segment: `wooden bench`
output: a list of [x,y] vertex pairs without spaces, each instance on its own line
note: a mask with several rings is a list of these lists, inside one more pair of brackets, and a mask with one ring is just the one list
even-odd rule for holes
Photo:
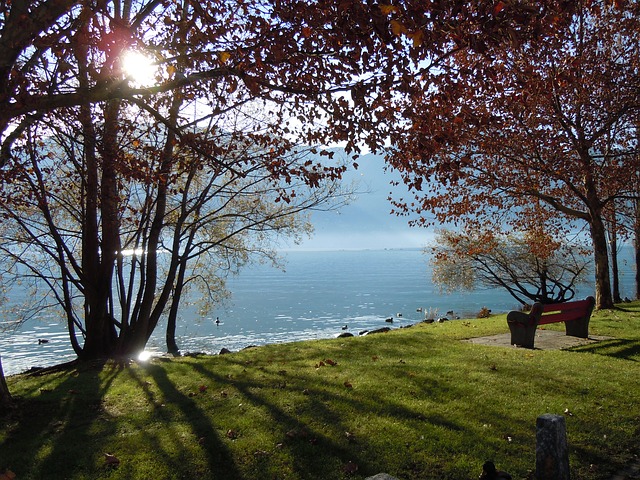
[[591,314],[595,304],[595,299],[590,295],[584,300],[562,303],[550,304],[534,303],[530,312],[512,311],[508,313],[507,320],[511,333],[511,344],[527,348],[534,348],[535,333],[538,325],[565,322],[566,335],[584,338],[588,338],[588,327]]

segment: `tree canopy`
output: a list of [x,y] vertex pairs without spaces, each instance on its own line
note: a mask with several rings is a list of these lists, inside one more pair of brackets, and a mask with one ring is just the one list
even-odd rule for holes
[[414,194],[415,200],[395,199],[399,211],[411,210],[433,215],[439,221],[461,221],[471,229],[504,228],[529,229],[553,234],[560,238],[573,226],[587,225],[595,254],[597,308],[612,307],[604,218],[614,200],[638,197],[638,139],[640,67],[638,44],[640,40],[640,5],[636,2],[612,5],[604,2],[579,2],[573,12],[552,19],[559,25],[554,34],[534,36],[527,41],[515,36],[502,44],[482,51],[464,49],[454,53],[443,64],[437,81],[404,97],[401,102],[407,127],[394,133],[389,161],[404,174],[405,182]]
[[478,286],[504,289],[523,306],[538,302],[545,304],[566,302],[575,298],[578,285],[584,283],[589,263],[581,253],[581,246],[566,243],[557,245],[549,252],[549,248],[536,248],[541,243],[554,243],[550,236],[531,238],[521,234],[504,235],[487,232],[472,232],[458,233],[441,229],[430,249],[433,268],[432,278],[434,283],[449,293],[458,290],[475,290]]
[[[463,3],[447,1],[426,3],[416,0],[395,3],[315,1],[214,1],[120,0],[114,1],[58,0],[37,0],[5,3],[0,11],[2,25],[0,48],[0,131],[5,133],[2,142],[3,164],[9,159],[10,147],[34,118],[55,109],[119,98],[145,102],[166,91],[179,89],[207,105],[214,113],[257,98],[269,101],[273,118],[270,127],[295,134],[313,144],[325,140],[343,140],[349,149],[357,148],[361,142],[380,148],[397,111],[390,103],[394,96],[440,81],[431,75],[433,67],[440,66],[452,53],[465,51],[480,53],[511,38],[515,41],[544,34],[568,8],[565,2],[546,1],[533,4],[475,1]],[[152,85],[131,85],[122,74],[122,56],[131,49],[152,57],[160,69]],[[80,52],[89,59],[83,73],[76,59]]]

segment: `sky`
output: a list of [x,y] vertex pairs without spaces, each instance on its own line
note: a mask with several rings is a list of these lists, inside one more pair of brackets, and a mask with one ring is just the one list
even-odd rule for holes
[[311,219],[315,227],[314,235],[299,245],[289,247],[293,250],[337,250],[411,248],[423,248],[433,237],[433,230],[408,226],[408,217],[400,217],[391,214],[392,206],[388,200],[389,194],[392,190],[402,194],[402,185],[395,187],[390,185],[390,181],[399,179],[398,173],[384,172],[384,159],[380,156],[368,154],[357,159],[359,167],[355,172],[351,170],[344,181],[355,180],[358,191],[362,191],[351,204],[343,207],[338,211],[322,212],[314,212]]

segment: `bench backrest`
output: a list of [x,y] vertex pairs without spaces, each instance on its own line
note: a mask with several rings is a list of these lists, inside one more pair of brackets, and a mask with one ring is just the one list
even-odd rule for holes
[[590,316],[596,300],[591,296],[583,300],[578,301],[554,304],[548,304],[542,305],[542,314],[537,324],[545,324],[577,320]]

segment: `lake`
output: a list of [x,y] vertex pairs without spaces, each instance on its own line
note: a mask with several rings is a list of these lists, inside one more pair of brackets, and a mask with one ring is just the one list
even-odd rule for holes
[[[457,317],[473,317],[484,306],[496,313],[509,311],[519,305],[506,291],[482,289],[448,295],[440,293],[431,283],[431,273],[427,258],[420,249],[390,249],[383,250],[286,252],[286,272],[264,265],[252,266],[230,280],[228,286],[233,294],[232,299],[203,318],[192,307],[183,310],[177,332],[178,344],[183,352],[218,353],[223,347],[233,351],[249,346],[310,339],[333,338],[345,331],[353,333],[389,326],[396,328],[422,321],[426,311],[440,318],[452,310]],[[35,366],[48,366],[74,358],[64,325],[52,316],[28,322],[17,331],[0,333],[0,350],[5,373],[11,375]],[[622,296],[634,297],[634,270],[628,258],[621,266]],[[163,325],[160,325],[147,346],[152,353],[165,351]],[[579,293],[579,298],[593,294],[591,285],[587,285]],[[385,322],[386,318],[393,318],[393,324]],[[38,344],[38,339],[45,339],[47,343]]]

